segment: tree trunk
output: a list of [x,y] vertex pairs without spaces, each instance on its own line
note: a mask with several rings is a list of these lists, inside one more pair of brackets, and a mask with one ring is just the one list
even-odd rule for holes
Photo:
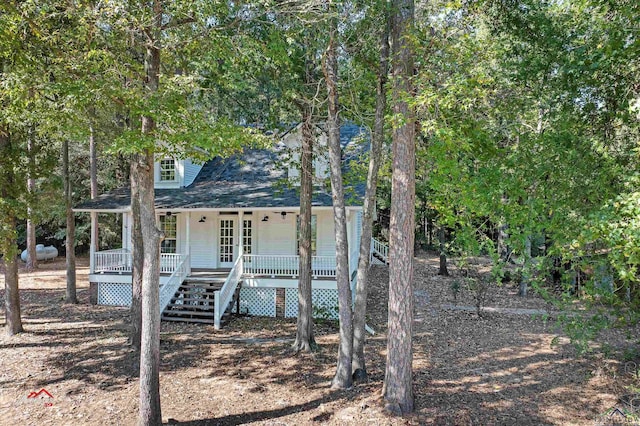
[[[5,299],[6,333],[11,336],[19,333],[23,331],[19,293],[18,280],[18,266],[17,253],[10,249],[8,254],[5,252],[3,257],[4,263]],[[15,232],[10,231],[11,236],[7,242],[8,245],[16,246],[16,237]],[[15,217],[7,217],[5,220],[7,224],[15,229],[16,225],[16,221]]]
[[[139,425],[158,425],[162,423],[159,386],[160,344],[159,280],[160,274],[159,249],[162,235],[156,225],[154,202],[153,154],[149,150],[146,154],[142,155],[137,174],[139,178],[140,194],[140,225],[142,233],[144,259],[142,278],[141,306],[142,316],[140,361],[140,402]],[[151,121],[149,117],[143,117],[143,129],[146,122]]]
[[[353,352],[352,303],[348,262],[348,249],[345,206],[341,167],[342,163],[341,156],[338,93],[337,82],[338,72],[336,38],[337,34],[337,20],[332,19],[329,45],[325,53],[323,64],[323,68],[328,94],[328,114],[327,125],[331,183],[336,244],[336,277],[338,293],[340,329],[340,341],[336,372],[332,382],[332,389],[346,389],[352,387],[352,356]],[[334,10],[334,5],[329,1],[329,8]]]
[[523,256],[523,265],[520,283],[519,286],[519,296],[526,297],[528,293],[528,283],[530,279],[531,271],[531,238],[529,235],[525,237],[524,251]]
[[447,259],[445,247],[446,240],[445,239],[445,229],[444,225],[440,225],[438,230],[439,246],[439,270],[438,275],[445,276],[449,276],[447,265]]
[[[90,131],[89,141],[90,161],[90,196],[93,201],[98,195],[97,163],[97,149],[96,145],[94,128],[92,124],[89,129]],[[91,212],[91,223],[92,241],[95,241],[94,251],[99,251],[99,227],[98,214],[95,212]]]
[[371,240],[373,233],[373,218],[375,211],[376,193],[381,153],[384,140],[384,117],[386,106],[386,93],[385,89],[388,71],[389,47],[389,33],[388,18],[385,14],[385,27],[382,32],[380,40],[380,59],[377,78],[375,120],[371,142],[371,150],[363,209],[362,231],[360,244],[354,309],[353,354],[352,366],[353,378],[357,381],[366,381],[368,377],[365,360],[364,349],[366,333],[367,285],[370,258]]
[[300,188],[300,204],[299,227],[300,231],[299,250],[299,272],[297,333],[293,348],[297,351],[313,351],[316,346],[313,333],[312,280],[312,249],[311,245],[312,235],[312,217],[313,165],[312,161],[313,155],[313,134],[311,110],[306,104],[302,109],[302,134]]
[[34,218],[34,211],[33,206],[35,202],[35,195],[36,185],[34,176],[35,170],[35,157],[33,136],[30,131],[27,140],[28,162],[27,188],[28,196],[27,211],[26,232],[27,254],[26,269],[30,271],[38,268],[37,254],[36,249],[37,242],[36,237],[36,232]]
[[66,253],[66,276],[67,280],[65,300],[68,303],[77,303],[76,284],[75,257],[75,225],[74,214],[72,210],[72,192],[69,165],[69,144],[66,139],[63,143],[63,169],[64,191],[66,215],[66,239],[65,243]]
[[390,248],[387,357],[383,394],[386,401],[386,409],[393,414],[399,415],[412,412],[414,408],[414,402],[412,378],[412,369],[413,293],[413,258],[415,225],[415,116],[407,98],[412,92],[411,77],[413,73],[412,53],[408,36],[413,22],[414,4],[413,0],[393,0],[391,5],[393,13],[391,37],[392,41],[392,59],[393,115],[403,118],[402,123],[393,128],[393,156],[390,228]]
[[[154,178],[154,155],[152,149],[147,149],[137,163],[138,167],[140,210],[140,223],[142,234],[144,260],[142,278],[142,319],[140,365],[140,391],[139,424],[146,426],[162,424],[159,382],[160,352],[160,321],[159,298],[160,258],[160,245],[162,234],[157,228],[155,213]],[[160,36],[163,8],[160,0],[154,0],[152,26],[147,32],[152,39],[147,43],[145,57],[146,89],[149,94],[157,92],[159,85],[160,61]],[[142,133],[148,135],[154,133],[155,123],[150,116],[142,116]]]
[[[2,209],[1,228],[5,228],[4,239],[0,241],[0,245],[4,270],[5,290],[4,294],[5,312],[5,332],[9,335],[14,335],[23,331],[18,284],[18,254],[16,236],[16,217],[14,211],[10,204]],[[7,164],[13,157],[10,135],[7,129],[0,127],[0,159],[2,166],[0,170],[0,199],[11,199],[9,191],[14,188],[15,180],[13,164]]]
[[132,160],[130,174],[131,204],[132,224],[132,289],[131,322],[130,336],[129,340],[132,347],[139,351],[141,346],[142,308],[142,273],[144,265],[144,255],[140,215],[140,195],[138,186],[140,181],[138,174],[138,164],[141,160],[139,154],[134,154]]

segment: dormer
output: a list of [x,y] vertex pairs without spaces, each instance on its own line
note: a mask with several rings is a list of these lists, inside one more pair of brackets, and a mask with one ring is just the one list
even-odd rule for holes
[[154,187],[160,189],[168,189],[185,187],[191,184],[201,169],[203,165],[194,164],[190,159],[180,160],[168,157],[156,159],[154,167]]
[[[300,150],[302,142],[302,137],[301,126],[300,124],[284,135],[281,141],[288,153],[287,163],[288,175],[289,179],[296,185],[300,185]],[[315,138],[313,146],[313,163],[315,183],[319,183],[329,176],[329,164],[327,142],[327,135],[317,127],[315,129]]]

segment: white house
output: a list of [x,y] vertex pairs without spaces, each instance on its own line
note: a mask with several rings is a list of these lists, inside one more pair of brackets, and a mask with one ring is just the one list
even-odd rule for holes
[[[299,195],[296,185],[298,174],[295,151],[301,141],[299,127],[283,135],[277,147],[272,150],[252,149],[226,159],[216,158],[200,166],[187,160],[159,158],[155,165],[155,194],[158,223],[165,236],[161,249],[161,309],[163,319],[212,323],[219,328],[225,312],[234,311],[251,315],[295,317],[297,313],[298,259],[298,231]],[[122,237],[123,247],[105,251],[91,252],[90,284],[93,303],[126,306],[131,305],[131,226],[130,195],[127,187],[101,196],[77,207],[74,211],[122,214],[123,220]],[[337,309],[337,294],[335,276],[336,254],[331,194],[326,184],[328,165],[327,156],[317,155],[314,162],[316,179],[312,204],[313,300],[316,313],[334,315]],[[346,184],[348,197],[346,201],[350,270],[355,278],[361,230],[363,183]],[[348,171],[350,162],[361,160],[361,155],[367,148],[367,140],[361,127],[349,124],[341,127],[341,141],[343,149],[343,170]],[[374,241],[375,260],[386,258],[386,247]],[[319,146],[327,142],[322,133],[318,138]]]

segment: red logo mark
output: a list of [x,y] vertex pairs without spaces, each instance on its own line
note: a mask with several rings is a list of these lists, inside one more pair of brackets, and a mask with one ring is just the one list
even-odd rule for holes
[[[53,398],[52,394],[47,391],[47,390],[43,388],[37,392],[32,392],[26,397],[29,399],[38,399],[49,398]],[[49,407],[53,406],[53,403],[49,402],[45,402],[45,407]]]
[[28,396],[27,398],[53,398],[53,397],[46,389],[42,388],[40,391],[36,392],[31,392]]

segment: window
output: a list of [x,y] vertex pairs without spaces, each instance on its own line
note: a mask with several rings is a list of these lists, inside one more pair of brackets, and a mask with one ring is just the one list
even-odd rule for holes
[[176,174],[175,159],[164,159],[160,161],[160,181],[176,181]]
[[252,254],[252,220],[243,220],[243,254]]
[[[316,257],[317,251],[317,216],[312,214],[311,221],[311,255]],[[296,251],[299,256],[300,252],[300,217],[298,214],[296,217],[296,240],[297,242]]]
[[175,254],[177,251],[177,216],[174,215],[170,216],[162,215],[164,216],[160,216],[160,230],[164,233],[165,237],[161,244],[161,253],[170,253]]

